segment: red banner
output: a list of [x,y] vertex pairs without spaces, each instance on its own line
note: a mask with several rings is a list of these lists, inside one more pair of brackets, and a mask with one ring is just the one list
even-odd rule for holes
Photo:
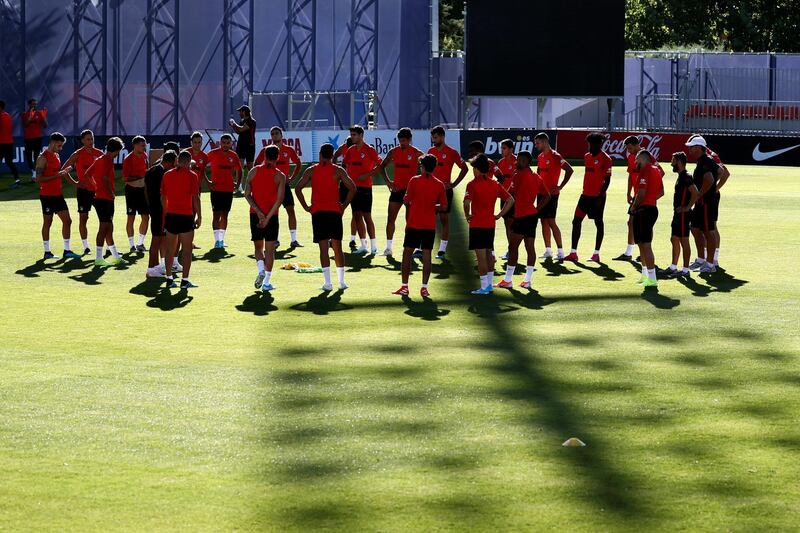
[[[640,140],[641,147],[650,151],[658,161],[666,162],[670,161],[673,153],[686,150],[685,144],[690,134],[626,132],[602,132],[606,139],[601,148],[614,159],[623,160],[627,158],[624,143],[624,139],[631,135],[637,136]],[[563,157],[570,159],[581,159],[587,151],[586,137],[591,130],[558,130],[556,148]]]

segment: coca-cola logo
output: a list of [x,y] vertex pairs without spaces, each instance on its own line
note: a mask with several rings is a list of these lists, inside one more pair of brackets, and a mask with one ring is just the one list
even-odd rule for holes
[[[624,143],[624,139],[628,136],[622,136],[614,139],[610,133],[604,134],[605,140],[601,149],[615,159],[627,159],[627,152]],[[640,141],[640,147],[647,150],[652,153],[656,160],[659,160],[660,148],[659,144],[665,136],[657,134],[640,134],[636,135]]]

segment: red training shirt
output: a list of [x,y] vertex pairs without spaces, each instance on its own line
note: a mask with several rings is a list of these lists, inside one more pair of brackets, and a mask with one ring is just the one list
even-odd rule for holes
[[[114,200],[115,175],[114,168],[114,160],[109,154],[103,154],[98,158],[92,164],[86,171],[87,180],[91,180],[95,188],[95,199]],[[105,177],[108,177],[108,185],[106,182]]]
[[164,212],[167,214],[194,215],[192,198],[197,194],[199,184],[197,174],[190,170],[185,168],[176,167],[165,172],[161,185],[161,194],[165,199]]
[[561,193],[558,187],[561,170],[565,162],[562,156],[554,150],[550,150],[549,153],[545,151],[539,154],[537,159],[538,167],[538,173],[544,181],[544,183],[551,195],[557,195]]
[[516,171],[516,156],[512,155],[510,159],[502,158],[496,163],[503,177],[502,182],[503,187],[507,190],[510,189],[512,182],[512,178]]
[[241,164],[238,155],[232,150],[224,150],[221,148],[212,149],[208,154],[208,160],[211,167],[211,179],[212,181],[211,190],[217,192],[228,192],[232,193],[234,190],[234,180],[233,175],[236,170],[242,171]]
[[[43,178],[53,176],[60,172],[61,166],[60,158],[58,154],[46,149],[42,151],[41,155],[45,157],[47,162],[42,174]],[[39,181],[40,192],[40,196],[62,196],[62,179],[61,177],[43,182]]]
[[371,170],[377,165],[381,163],[381,159],[376,150],[368,144],[364,143],[360,147],[353,145],[346,149],[343,160],[344,166],[348,174],[355,183],[357,187],[368,188],[373,187],[373,182],[371,176],[363,181],[356,181],[359,176]]
[[122,175],[123,179],[129,177],[138,177],[143,178],[148,168],[148,158],[146,152],[142,152],[140,155],[132,151],[123,159],[122,170]]
[[454,149],[447,145],[442,144],[441,148],[431,147],[427,153],[432,154],[437,157],[437,166],[433,172],[434,176],[445,184],[451,183],[451,179],[452,169],[454,165],[462,165],[463,161],[459,153]]
[[[288,179],[291,175],[290,165],[293,164],[297,166],[302,164],[301,160],[297,154],[296,150],[292,147],[284,143],[279,146],[280,149],[278,158],[276,162],[276,168],[285,174]],[[255,161],[255,165],[262,165],[266,160],[266,156],[265,152],[267,147],[264,147],[259,153]]]
[[[278,169],[275,167],[268,167],[262,164],[255,167],[256,171],[254,176],[250,181],[250,186],[254,202],[265,215],[270,211],[275,203],[278,196],[278,187],[275,181],[276,173]],[[255,213],[255,211],[251,206],[250,213]],[[277,216],[279,209],[273,214]]]
[[443,208],[447,208],[447,198],[445,185],[431,174],[422,174],[411,178],[408,183],[404,200],[408,205],[406,227],[423,230],[435,230],[436,224],[437,204]]
[[511,180],[507,180],[512,182],[511,191],[515,199],[514,208],[514,215],[515,219],[537,214],[538,210],[535,203],[539,194],[545,195],[548,192],[541,177],[529,168],[525,168],[516,172]]
[[[44,122],[46,114],[41,110],[36,110],[32,111],[26,111],[21,114],[21,117],[23,125],[25,139],[36,139],[42,137],[42,123]],[[27,120],[31,120],[31,124],[25,125]]]
[[647,165],[640,170],[639,175],[639,188],[645,187],[645,195],[641,205],[656,206],[657,200],[663,193],[663,184],[662,175],[659,168],[651,165]]
[[392,161],[394,169],[393,178],[395,190],[400,191],[407,189],[409,182],[417,174],[419,163],[416,155],[417,149],[411,145],[407,149],[397,146],[390,151],[387,158]]
[[469,228],[494,228],[496,223],[494,210],[498,197],[505,200],[510,198],[510,193],[506,190],[494,179],[487,175],[480,175],[469,182],[466,189],[465,199],[471,200],[471,210],[472,216],[469,221]]
[[325,161],[314,165],[312,173],[311,182],[312,193],[310,210],[312,214],[324,211],[335,212],[341,214],[342,208],[339,198],[339,181],[334,174],[334,165],[329,161]]
[[13,144],[13,123],[11,115],[7,111],[2,111],[0,114],[0,144]]
[[103,155],[102,151],[94,147],[88,148],[82,147],[76,151],[75,168],[79,183],[79,187],[92,191],[96,190],[95,182],[91,177],[86,175],[87,171],[97,159]]
[[595,156],[588,152],[584,155],[585,171],[583,185],[583,194],[587,196],[600,196],[606,177],[611,176],[613,163],[610,157],[603,151],[598,152]]

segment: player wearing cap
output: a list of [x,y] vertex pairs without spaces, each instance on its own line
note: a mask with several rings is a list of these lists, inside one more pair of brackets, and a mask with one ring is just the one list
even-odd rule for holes
[[[686,171],[687,157],[684,152],[675,152],[672,157],[671,163],[673,171],[678,174],[675,185],[673,200],[673,216],[671,228],[672,262],[670,266],[664,273],[669,277],[688,277],[691,252],[689,238],[691,223],[691,209],[699,197],[699,191],[695,185],[692,176]],[[683,250],[683,266],[679,271],[677,265],[680,257],[681,249]]]
[[520,283],[520,287],[530,289],[536,262],[535,245],[536,228],[539,216],[539,211],[545,207],[549,201],[551,196],[541,177],[531,170],[532,155],[528,150],[523,150],[517,155],[515,165],[517,170],[513,175],[509,189],[514,199],[514,219],[511,225],[511,231],[509,239],[509,248],[505,278],[495,286],[499,288],[513,288],[512,280],[518,263],[519,249],[520,243],[524,242],[527,254],[527,263],[524,281]]
[[55,132],[50,135],[48,147],[43,150],[37,159],[35,165],[35,171],[37,172],[43,218],[42,235],[44,250],[44,259],[56,258],[50,248],[49,235],[54,213],[61,219],[64,248],[63,258],[78,258],[79,256],[71,251],[70,244],[71,219],[67,205],[62,193],[62,179],[69,176],[72,167],[61,168],[59,154],[66,139],[61,133]]
[[375,228],[371,213],[373,200],[372,189],[372,175],[381,162],[381,158],[373,147],[365,143],[363,138],[364,130],[360,125],[354,125],[349,130],[353,144],[345,151],[343,159],[344,167],[357,188],[356,195],[352,202],[354,216],[358,225],[366,227],[366,232],[370,240],[370,249],[366,249],[366,240],[362,238],[362,246],[354,253],[358,254],[377,253],[377,244]]
[[576,207],[572,224],[572,247],[569,255],[563,258],[568,261],[578,261],[577,249],[581,234],[582,221],[587,216],[595,222],[596,230],[595,248],[590,260],[594,262],[600,262],[600,250],[604,235],[604,224],[603,217],[607,190],[610,184],[613,163],[607,153],[602,150],[603,135],[595,132],[589,134],[586,138],[589,150],[584,156],[585,170],[582,193]]
[[[277,168],[286,176],[285,192],[282,204],[287,213],[291,241],[290,246],[293,248],[302,247],[297,238],[297,220],[295,210],[295,201],[290,187],[292,182],[299,176],[302,169],[302,162],[295,149],[291,146],[285,143],[283,136],[283,131],[279,126],[274,126],[270,129],[271,145],[279,147],[279,156],[276,163]],[[256,158],[255,165],[262,164],[265,160],[265,155],[267,147],[261,150]],[[294,165],[294,170],[290,172],[290,165]],[[279,245],[279,240],[275,242]]]
[[[322,290],[326,292],[332,290],[330,267],[329,247],[333,248],[340,290],[347,288],[344,277],[345,265],[341,243],[343,231],[342,224],[342,212],[353,199],[356,193],[356,187],[343,168],[333,164],[334,146],[327,143],[321,146],[319,154],[319,163],[309,166],[305,171],[295,189],[298,201],[304,209],[312,215],[313,240],[319,245],[321,266],[323,270],[324,283]],[[303,193],[303,188],[311,183],[311,205],[309,206]],[[340,201],[339,188],[340,182],[349,190],[344,202]]]
[[[730,176],[729,169],[722,162],[720,156],[707,146],[707,155],[720,167],[719,170],[715,196],[711,212],[714,216],[715,228],[712,232],[716,240],[716,248],[713,260],[713,266],[718,267],[720,251],[720,238],[718,222],[720,199],[720,191],[727,181]],[[705,249],[706,245],[704,236],[700,231],[694,235],[698,248]],[[689,138],[691,139],[698,135],[693,135]]]
[[[551,199],[539,213],[539,218],[542,224],[542,233],[545,245],[545,250],[542,259],[552,259],[551,236],[555,239],[557,250],[556,260],[564,260],[564,254],[561,233],[556,221],[559,195],[561,190],[568,182],[574,171],[570,164],[556,151],[551,148],[549,137],[546,133],[541,132],[534,136],[534,143],[539,154],[537,158],[538,172],[550,193]],[[563,168],[564,176],[563,180],[559,185],[559,178]]]
[[[146,151],[147,146],[146,139],[140,135],[136,135],[132,141],[132,151],[124,158],[122,168],[122,175],[125,186],[126,213],[127,213],[126,231],[131,252],[143,252],[147,251],[144,245],[145,238],[149,224],[149,206],[146,199],[144,189],[144,176],[148,168],[148,157]],[[137,212],[140,216],[140,223],[138,231],[138,241],[134,243],[134,225]]]
[[64,164],[64,168],[69,167],[75,168],[77,176],[76,186],[77,208],[79,216],[79,231],[85,255],[91,252],[89,247],[87,221],[91,210],[96,188],[92,178],[86,175],[86,171],[103,152],[94,146],[94,136],[92,130],[83,130],[79,137],[82,146],[73,153]]
[[[514,152],[514,142],[510,139],[505,139],[500,142],[501,157],[497,163],[497,171],[496,176],[499,182],[506,190],[510,190],[512,183],[512,177],[517,170],[516,159]],[[514,220],[514,209],[512,209],[503,217],[507,240],[510,248],[511,238],[511,231]],[[504,260],[508,260],[508,252],[500,258]],[[501,209],[504,203],[501,200]]]
[[276,289],[271,283],[272,268],[274,264],[276,243],[279,231],[279,222],[278,211],[283,201],[283,197],[286,185],[286,175],[277,167],[281,149],[276,145],[271,145],[265,148],[263,162],[253,167],[248,174],[245,190],[245,197],[250,207],[250,219],[251,239],[254,245],[255,256],[258,272],[255,282],[255,287],[267,292]]
[[228,134],[222,134],[220,141],[220,147],[210,151],[208,155],[209,165],[211,169],[211,178],[208,182],[211,190],[210,194],[213,214],[212,225],[215,240],[214,249],[226,248],[224,239],[228,224],[228,216],[232,206],[234,191],[240,187],[242,168],[239,158],[232,148],[232,137]]
[[199,228],[202,220],[198,176],[190,169],[191,157],[187,152],[181,152],[178,157],[177,167],[165,172],[161,184],[161,199],[164,215],[164,228],[166,232],[165,247],[166,287],[171,288],[176,287],[172,274],[172,262],[179,242],[183,254],[181,289],[187,289],[197,287],[189,280],[189,276],[192,260],[192,241],[195,229]]
[[[240,166],[244,171],[248,173],[254,162],[256,153],[256,122],[252,116],[251,110],[248,105],[242,105],[237,109],[241,122],[237,123],[234,119],[229,119],[229,124],[234,131],[238,134],[236,153],[240,159]],[[241,182],[236,186],[240,193],[243,193]]]
[[412,256],[413,252],[418,249],[422,251],[422,282],[420,294],[423,298],[429,297],[428,283],[432,268],[432,251],[435,237],[436,213],[447,208],[447,199],[446,190],[443,183],[433,176],[437,163],[436,157],[430,154],[426,154],[419,159],[423,169],[422,174],[412,177],[405,188],[404,202],[407,207],[407,215],[401,272],[402,286],[392,294],[405,296],[409,294],[408,285]]
[[[397,134],[398,145],[389,150],[386,156],[372,174],[383,173],[386,184],[390,191],[388,206],[386,233],[386,247],[382,255],[388,257],[392,255],[393,239],[396,227],[396,220],[399,212],[404,203],[408,184],[412,178],[418,174],[420,156],[424,155],[422,151],[412,145],[412,132],[410,128],[401,128]],[[393,177],[390,179],[386,170],[390,162],[393,166]]]
[[[93,182],[95,191],[92,206],[98,218],[99,224],[95,242],[96,246],[96,253],[95,266],[101,266],[120,265],[124,263],[114,242],[113,235],[113,223],[115,192],[115,175],[114,162],[124,147],[122,140],[117,137],[112,137],[107,141],[104,153],[94,161],[86,171],[85,176]],[[107,261],[103,257],[103,250],[104,242],[112,256]]]
[[646,287],[656,286],[657,282],[654,256],[652,248],[653,229],[658,217],[657,201],[664,193],[662,176],[660,170],[654,166],[655,159],[648,150],[640,150],[636,156],[638,175],[638,181],[637,192],[631,205],[631,211],[633,215],[633,224],[634,238],[639,248],[642,265],[642,276],[638,283]]
[[[431,129],[431,147],[427,153],[434,155],[437,159],[437,166],[433,175],[445,185],[447,197],[447,208],[439,213],[441,225],[441,232],[439,248],[436,259],[444,260],[449,239],[449,213],[452,208],[453,196],[453,191],[465,177],[468,171],[468,167],[457,151],[445,143],[445,129],[441,126],[437,126]],[[452,181],[452,166],[458,166],[460,171],[455,181]]]
[[708,155],[706,142],[704,138],[698,135],[690,138],[686,144],[690,158],[697,160],[693,175],[694,182],[699,191],[700,197],[692,212],[692,233],[695,237],[697,249],[697,258],[689,268],[704,273],[713,273],[717,271],[713,263],[716,246],[716,237],[715,232],[717,216],[715,212],[717,183],[720,173],[720,166]]
[[[469,225],[469,249],[475,251],[481,283],[481,287],[471,292],[478,295],[492,294],[493,287],[494,260],[491,253],[494,247],[494,237],[496,220],[502,218],[514,205],[514,198],[493,177],[490,173],[489,159],[485,154],[481,154],[471,161],[471,165],[477,171],[474,178],[468,183],[463,203],[464,213]],[[495,215],[494,210],[498,198],[507,200],[499,214]]]

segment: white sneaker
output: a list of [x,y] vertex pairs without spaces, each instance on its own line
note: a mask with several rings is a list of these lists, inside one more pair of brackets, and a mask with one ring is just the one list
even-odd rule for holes
[[254,283],[254,287],[257,289],[261,287],[266,277],[266,272],[262,270],[263,271],[259,271]]
[[182,272],[182,265],[179,264],[181,263],[173,263],[172,270],[174,272]]
[[157,265],[146,270],[146,277],[151,278],[164,277],[165,273],[160,266],[161,265]]
[[715,266],[713,264],[706,262],[697,270],[701,273],[715,273],[717,270]]
[[505,261],[506,260],[508,259],[508,252],[507,252],[501,256],[500,259]]
[[363,246],[352,252],[356,255],[366,255],[368,252],[368,250],[364,247]]
[[540,259],[552,259],[553,257],[552,252],[545,252],[542,256],[541,254]]
[[378,250],[376,249],[378,248],[372,248],[371,250],[371,254],[373,255],[377,255]]
[[346,283],[342,283],[339,285],[339,289],[342,290],[348,289],[349,287]]
[[325,292],[329,292],[333,290],[333,286],[330,284],[325,284],[321,287],[321,291]]
[[390,257],[393,255],[392,250],[393,249],[387,248],[383,251],[382,256],[386,257]]
[[704,261],[702,262],[698,260],[696,260],[690,264],[688,268],[692,271],[696,271],[700,270],[702,266],[707,263]]

